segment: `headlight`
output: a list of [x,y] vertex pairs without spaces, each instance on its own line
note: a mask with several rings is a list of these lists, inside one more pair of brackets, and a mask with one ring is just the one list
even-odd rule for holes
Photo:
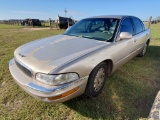
[[51,75],[39,73],[38,74],[37,72],[36,77],[37,80],[50,85],[59,85],[74,81],[79,79],[79,78],[78,74],[74,73],[70,73],[55,75]]

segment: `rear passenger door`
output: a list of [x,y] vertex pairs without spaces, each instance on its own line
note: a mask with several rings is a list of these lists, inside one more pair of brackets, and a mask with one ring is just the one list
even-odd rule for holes
[[140,50],[144,45],[144,44],[146,40],[146,36],[148,35],[145,35],[145,31],[144,33],[145,29],[143,25],[142,21],[137,18],[133,17],[132,20],[134,27],[135,30],[134,39],[136,51]]

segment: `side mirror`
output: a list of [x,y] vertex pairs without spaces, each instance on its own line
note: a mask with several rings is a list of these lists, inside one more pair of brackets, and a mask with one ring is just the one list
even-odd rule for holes
[[128,32],[121,32],[119,36],[118,41],[125,39],[131,39],[132,38],[132,34]]

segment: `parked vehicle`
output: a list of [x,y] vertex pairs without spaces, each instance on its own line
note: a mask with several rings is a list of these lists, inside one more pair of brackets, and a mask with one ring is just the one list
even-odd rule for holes
[[57,19],[55,21],[59,28],[62,29],[67,29],[68,27],[73,25],[74,23],[73,19],[65,17],[57,16]]
[[108,77],[111,74],[121,66],[136,56],[144,56],[145,54],[151,38],[150,35],[150,30],[145,28],[144,24],[139,18],[132,16],[98,16],[84,19],[78,22],[70,28],[63,34],[45,38],[31,42],[21,46],[15,50],[14,54],[14,58],[10,61],[9,66],[10,71],[17,84],[28,93],[34,97],[40,100],[47,102],[63,102],[83,94],[83,93],[90,97],[94,97],[98,96],[101,92]]
[[22,26],[41,26],[41,23],[39,19],[24,19],[21,23]]

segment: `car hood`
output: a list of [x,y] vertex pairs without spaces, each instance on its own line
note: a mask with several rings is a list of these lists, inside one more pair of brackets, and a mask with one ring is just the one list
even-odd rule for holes
[[24,45],[23,45],[17,49],[16,49],[14,54],[16,59],[23,63],[36,72],[39,72],[48,73],[52,70],[61,65],[65,64],[65,63],[77,58],[97,49],[102,46],[103,46],[110,43],[94,40],[93,39],[81,38],[72,36],[62,35],[56,35],[58,36],[54,36],[37,40],[30,42]]

